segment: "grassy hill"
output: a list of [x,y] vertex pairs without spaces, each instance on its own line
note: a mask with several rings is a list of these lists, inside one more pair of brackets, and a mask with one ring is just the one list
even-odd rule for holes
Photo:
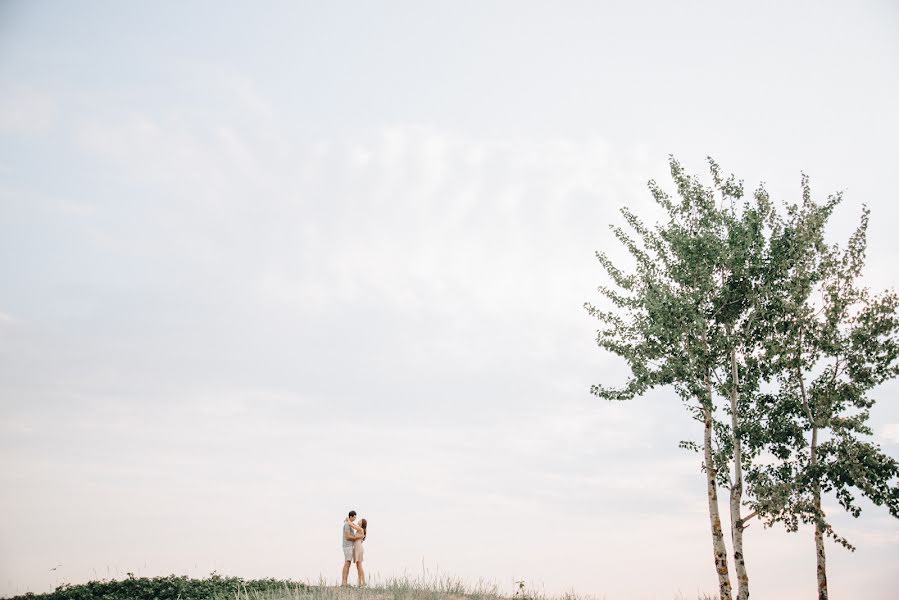
[[[472,587],[460,580],[449,576],[426,579],[392,578],[385,581],[376,581],[366,588],[329,586],[324,582],[313,584],[289,580],[266,579],[250,580],[234,577],[224,577],[213,573],[208,578],[196,579],[174,575],[150,578],[130,576],[123,580],[103,580],[74,585],[64,584],[52,592],[41,594],[30,593],[2,600],[411,600],[594,600],[568,593],[559,598],[551,598],[539,593],[531,593],[522,582],[518,582],[518,587],[514,594],[501,594],[495,584],[482,584]],[[716,600],[714,596],[702,596],[698,600]],[[682,595],[674,600],[685,600]]]
[[263,594],[281,594],[276,597],[291,597],[287,593],[298,593],[306,589],[306,584],[294,581],[270,579],[250,580],[234,577],[224,577],[213,573],[208,578],[198,579],[172,575],[152,578],[130,576],[126,579],[94,581],[82,584],[64,584],[58,587],[52,592],[40,594],[30,593],[13,597],[9,600],[202,600],[271,597]]
[[[472,588],[460,581],[449,577],[432,579],[426,582],[405,578],[376,582],[365,588],[351,587],[343,588],[327,585],[323,582],[317,585],[288,580],[266,579],[250,580],[234,577],[224,577],[213,573],[209,578],[197,579],[174,575],[150,578],[130,576],[126,579],[94,581],[78,585],[65,584],[48,593],[19,595],[5,600],[241,600],[490,600],[503,600],[495,586],[484,585]],[[538,600],[523,594],[523,587],[517,595],[518,600]]]

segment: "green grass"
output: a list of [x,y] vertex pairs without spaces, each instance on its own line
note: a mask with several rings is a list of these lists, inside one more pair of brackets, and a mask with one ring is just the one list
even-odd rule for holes
[[78,585],[64,584],[58,587],[52,592],[41,594],[27,594],[14,597],[10,600],[200,600],[232,599],[237,597],[254,598],[253,594],[260,594],[276,591],[280,593],[303,588],[307,584],[296,581],[269,579],[250,580],[234,577],[223,577],[213,572],[208,578],[198,579],[172,575],[162,577],[134,577],[131,573],[127,579],[94,581]]
[[[340,587],[326,584],[323,580],[313,584],[296,581],[270,579],[250,580],[234,577],[224,577],[213,573],[209,578],[197,579],[172,575],[166,577],[140,578],[131,576],[123,580],[104,580],[75,585],[64,584],[52,592],[43,594],[28,594],[14,597],[8,600],[328,600],[604,600],[599,598],[568,593],[561,596],[551,596],[533,590],[523,582],[516,582],[513,593],[502,593],[496,584],[480,582],[473,586],[455,577],[441,576],[426,578],[392,577],[382,580],[376,577],[370,580],[367,587]],[[715,600],[714,596],[702,596],[698,600]],[[684,596],[677,596],[674,600],[684,600]]]

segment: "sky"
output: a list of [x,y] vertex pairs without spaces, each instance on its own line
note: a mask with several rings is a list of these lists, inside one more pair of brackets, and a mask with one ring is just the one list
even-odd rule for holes
[[[622,206],[651,217],[650,178],[671,189],[666,157],[672,153],[692,172],[703,175],[708,154],[753,189],[762,180],[776,200],[798,200],[801,172],[809,174],[816,198],[846,192],[828,235],[845,241],[866,204],[872,211],[865,282],[876,290],[896,286],[898,194],[891,180],[899,160],[899,11],[892,2],[600,2],[59,3],[0,1],[0,595],[48,591],[60,583],[138,574],[219,574],[338,581],[341,521],[350,508],[370,520],[365,563],[370,574],[385,577],[451,575],[511,592],[517,579],[540,591],[639,600],[717,592],[699,457],[676,447],[702,434],[670,389],[617,405],[590,396],[590,384],[623,382],[623,364],[594,346],[596,324],[582,308],[603,281],[595,250],[623,257],[609,230]],[[867,503],[860,519],[847,518],[832,501],[825,508],[858,551],[827,545],[832,596],[890,599],[899,581],[899,522]],[[813,532],[788,533],[754,523],[746,532],[746,557],[754,595],[773,600],[815,595]],[[874,442],[899,459],[899,383],[875,391]]]

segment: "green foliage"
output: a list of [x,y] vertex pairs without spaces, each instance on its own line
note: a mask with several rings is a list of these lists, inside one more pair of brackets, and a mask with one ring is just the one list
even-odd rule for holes
[[833,493],[844,510],[857,517],[861,511],[855,500],[859,493],[899,518],[899,464],[868,439],[872,432],[867,423],[874,400],[870,393],[877,386],[899,374],[899,299],[893,291],[875,294],[859,283],[864,261],[869,213],[864,208],[860,224],[844,248],[824,243],[824,225],[841,198],[839,194],[832,196],[821,206],[812,201],[808,177],[802,177],[802,203],[789,205],[772,241],[772,265],[788,274],[783,284],[769,293],[760,363],[765,378],[778,384],[773,394],[759,395],[747,412],[758,425],[746,433],[747,442],[776,460],[754,466],[746,477],[754,498],[752,505],[768,526],[778,522],[795,532],[801,523],[815,523],[828,535],[851,550],[850,542],[834,532],[821,508],[821,494]]
[[652,180],[649,185],[654,199],[668,214],[668,223],[649,227],[625,207],[621,212],[632,233],[616,225],[610,228],[637,263],[633,273],[625,273],[603,251],[595,254],[615,287],[601,286],[597,289],[611,306],[606,310],[586,302],[585,309],[600,321],[601,327],[597,332],[597,342],[600,347],[625,359],[632,375],[622,388],[596,384],[590,391],[601,398],[612,400],[630,400],[653,387],[672,385],[685,402],[710,402],[702,382],[714,360],[710,343],[710,323],[716,308],[724,304],[716,278],[718,268],[723,260],[721,238],[724,223],[711,190],[703,188],[697,179],[686,176],[678,163],[671,159],[671,171],[681,197],[676,203]]
[[[857,494],[899,516],[899,464],[869,439],[868,414],[874,403],[871,390],[899,374],[899,298],[893,291],[875,295],[859,284],[866,248],[867,208],[844,249],[825,242],[825,226],[843,197],[836,193],[819,205],[812,200],[808,176],[802,175],[802,202],[775,207],[762,185],[746,200],[742,182],[722,175],[716,162],[708,160],[713,185],[706,187],[670,157],[670,170],[678,195],[674,199],[651,180],[648,188],[666,217],[651,227],[626,208],[621,211],[628,228],[610,226],[636,265],[628,272],[602,251],[596,254],[612,285],[599,286],[603,307],[585,303],[585,309],[601,323],[596,337],[599,347],[626,360],[630,374],[624,386],[592,385],[591,393],[606,400],[630,400],[655,387],[671,386],[697,420],[705,422],[704,467],[719,485],[730,489],[735,560],[744,560],[737,547],[747,520],[758,514],[768,526],[778,522],[795,531],[801,522],[810,523],[848,548],[850,543],[833,532],[821,508],[821,494],[832,493],[844,509],[858,517]],[[696,452],[700,445],[687,439],[679,447]],[[753,512],[746,518],[738,513],[745,499]],[[741,581],[741,597],[748,596],[747,582]]]
[[272,592],[302,589],[306,587],[303,583],[286,580],[266,579],[250,580],[234,577],[224,577],[213,572],[208,578],[198,579],[172,575],[152,578],[136,577],[129,573],[128,579],[93,581],[78,585],[65,584],[58,586],[53,592],[42,594],[28,594],[14,597],[8,600],[185,600],[212,600],[220,598],[234,598],[239,594],[250,594],[256,592]]
[[[635,260],[635,270],[628,274],[601,251],[596,256],[614,285],[598,287],[608,309],[585,303],[585,309],[602,323],[596,339],[600,347],[626,360],[632,376],[624,386],[593,385],[591,393],[608,400],[628,400],[656,386],[672,386],[699,421],[703,410],[715,411],[715,395],[727,397],[734,391],[741,400],[757,391],[762,373],[757,362],[764,326],[761,320],[769,289],[776,288],[788,274],[771,266],[770,240],[778,218],[763,186],[745,200],[743,185],[732,176],[723,177],[716,162],[708,159],[713,185],[705,188],[698,178],[686,174],[680,164],[671,157],[670,166],[679,199],[675,201],[653,180],[648,184],[654,200],[667,213],[666,219],[651,228],[625,207],[621,212],[631,231],[612,225],[613,233]],[[725,471],[734,446],[734,432],[723,421],[714,422],[717,441],[716,463],[723,485],[730,485]],[[739,381],[733,381],[733,361],[738,360]],[[697,444],[687,441],[681,447],[697,451]]]
[[[602,348],[626,360],[631,376],[624,386],[593,385],[591,392],[606,400],[629,400],[654,387],[671,386],[697,421],[703,424],[702,467],[706,474],[714,559],[722,598],[731,596],[725,544],[721,530],[716,485],[730,489],[731,536],[740,599],[749,598],[749,582],[742,546],[742,497],[744,492],[743,469],[753,461],[752,448],[745,453],[743,413],[749,398],[758,393],[763,374],[758,361],[763,339],[761,319],[767,300],[767,291],[778,287],[786,273],[771,267],[769,249],[776,213],[763,186],[745,200],[742,181],[723,176],[716,162],[708,160],[713,185],[705,187],[697,177],[688,175],[673,157],[668,161],[677,192],[676,201],[651,180],[649,186],[654,199],[667,217],[651,228],[626,208],[621,211],[630,231],[614,225],[611,230],[637,264],[630,274],[619,267],[603,252],[596,255],[614,285],[598,288],[609,308],[585,304],[586,310],[601,322],[596,343]],[[685,440],[680,447],[697,452],[699,444]]]

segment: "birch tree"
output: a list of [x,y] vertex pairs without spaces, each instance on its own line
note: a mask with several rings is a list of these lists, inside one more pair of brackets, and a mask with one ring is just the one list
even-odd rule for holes
[[899,374],[899,298],[891,291],[875,295],[859,283],[865,257],[868,210],[863,211],[861,222],[844,249],[824,244],[824,227],[841,198],[837,193],[820,206],[812,201],[808,178],[802,177],[803,203],[788,207],[786,221],[778,225],[772,239],[771,268],[781,270],[783,285],[770,291],[765,318],[763,376],[778,386],[772,393],[757,395],[743,420],[754,425],[743,432],[750,447],[768,453],[769,463],[752,465],[748,478],[754,508],[768,526],[778,523],[795,532],[801,523],[814,524],[818,600],[828,599],[825,542],[826,536],[852,550],[850,542],[834,531],[822,506],[822,495],[832,493],[842,507],[856,517],[862,512],[854,499],[857,492],[877,505],[885,505],[893,516],[899,517],[899,464],[867,438],[873,433],[867,423],[873,402],[872,389]]
[[[679,195],[675,201],[652,180],[649,185],[654,201],[667,213],[667,221],[650,227],[625,207],[621,212],[630,229],[612,226],[615,237],[624,245],[636,266],[628,273],[601,251],[596,254],[613,285],[598,287],[608,306],[598,307],[588,303],[584,307],[602,323],[596,339],[600,347],[625,359],[631,374],[624,386],[592,385],[591,393],[608,400],[629,400],[657,386],[671,386],[703,429],[702,467],[705,477],[714,564],[722,600],[733,597],[717,493],[719,483],[726,483],[730,491],[731,534],[740,600],[749,599],[749,581],[742,549],[743,470],[741,408],[745,396],[754,394],[758,384],[758,373],[747,368],[757,338],[748,333],[755,325],[753,303],[762,296],[752,290],[772,283],[768,273],[761,268],[766,250],[765,226],[772,210],[767,194],[760,188],[750,201],[742,202],[743,186],[732,177],[722,179],[717,165],[709,158],[713,187],[704,187],[697,178],[686,175],[680,164],[672,158],[669,167]],[[716,401],[725,397],[729,426],[716,419]],[[695,442],[682,442],[682,446],[699,450]],[[714,439],[726,441],[715,446]]]
[[718,272],[721,288],[713,325],[722,363],[712,370],[715,377],[717,393],[725,399],[724,408],[726,419],[716,427],[717,455],[721,485],[728,489],[731,537],[739,600],[749,600],[749,581],[744,556],[743,537],[746,524],[754,515],[744,516],[744,469],[750,468],[757,453],[752,447],[744,448],[744,409],[758,393],[763,373],[757,360],[763,345],[764,320],[769,290],[781,285],[781,273],[770,268],[770,236],[777,217],[763,185],[755,190],[752,200],[741,202],[743,195],[742,184],[730,180],[722,180],[717,164],[709,159],[715,189],[720,190],[722,216],[725,222],[726,250]]

